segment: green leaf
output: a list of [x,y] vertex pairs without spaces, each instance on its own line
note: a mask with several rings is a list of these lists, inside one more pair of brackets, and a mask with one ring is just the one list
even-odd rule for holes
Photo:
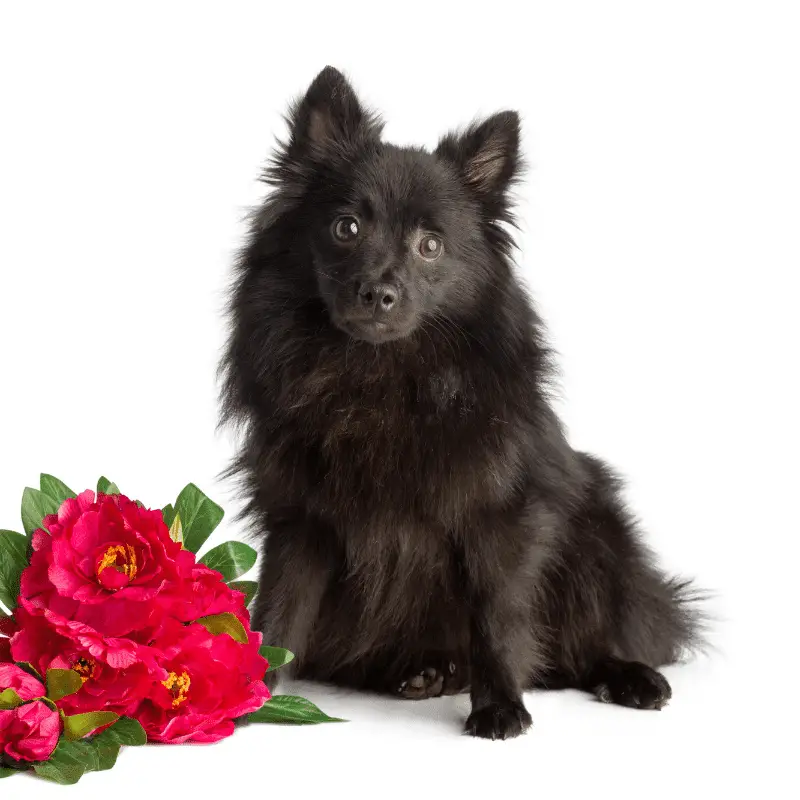
[[249,722],[260,723],[309,724],[316,724],[328,722],[343,722],[347,720],[331,717],[323,713],[319,708],[309,701],[300,697],[285,695],[277,695],[263,705],[261,709],[251,714],[247,718]]
[[77,783],[86,772],[99,769],[99,761],[96,749],[92,742],[80,741],[72,741],[62,738],[48,760],[33,764],[33,768],[37,775],[63,785],[69,785]]
[[114,766],[121,746],[138,746],[146,743],[146,736],[142,727],[137,721],[127,718],[122,718],[111,726],[92,738],[73,741],[63,737],[48,761],[33,765],[35,770],[40,776],[62,784],[75,784],[85,772],[109,770]]
[[73,741],[83,738],[100,728],[118,720],[120,716],[114,712],[102,711],[96,711],[63,717],[64,727],[64,734],[68,740]]
[[211,633],[215,635],[226,633],[239,643],[246,644],[248,641],[247,633],[243,625],[233,613],[225,612],[220,614],[205,616],[195,621],[204,627]]
[[119,744],[111,743],[100,743],[99,740],[105,734],[101,733],[98,737],[91,741],[94,746],[98,757],[98,771],[105,771],[111,769],[115,766],[121,747]]
[[171,527],[176,513],[174,508],[171,504],[167,504],[162,510],[162,515],[165,525],[169,528]]
[[28,564],[27,550],[28,544],[26,537],[21,534],[12,531],[0,530],[0,602],[11,611],[16,607],[20,589],[20,577],[22,572]]
[[21,512],[23,527],[29,538],[35,530],[43,527],[43,518],[48,515],[57,513],[60,504],[51,497],[36,489],[28,487],[23,492]]
[[8,688],[1,692],[0,693],[0,710],[8,710],[16,708],[24,702],[17,692],[12,688]]
[[119,745],[132,746],[137,746],[144,745],[147,741],[146,734],[142,726],[138,721],[131,718],[123,717],[92,740],[96,743],[102,741],[106,743],[114,743]]
[[76,497],[77,494],[56,477],[43,473],[40,476],[40,489],[42,493],[50,497],[60,505],[67,499]]
[[183,530],[179,513],[175,513],[169,529],[169,533],[172,540],[183,545]]
[[291,651],[283,648],[268,646],[262,646],[259,650],[260,655],[268,660],[269,666],[266,672],[271,672],[280,668],[291,662],[295,656]]
[[81,678],[76,671],[69,669],[48,669],[46,674],[47,694],[48,698],[57,702],[57,701],[78,691],[83,685]]
[[0,766],[0,779],[10,777],[21,770],[18,770],[7,768]]
[[97,485],[97,494],[116,495],[120,494],[120,491],[116,484],[110,481],[105,476],[101,476],[98,480]]
[[250,603],[257,592],[258,586],[257,582],[253,581],[239,581],[228,583],[231,589],[244,593],[245,595],[244,604],[246,608]]
[[240,542],[230,541],[218,546],[209,551],[200,561],[210,568],[219,571],[226,581],[232,581],[246,573],[254,566],[257,556],[256,551],[251,547]]
[[224,515],[223,509],[211,500],[196,486],[190,483],[180,492],[175,505],[176,512],[180,515],[183,532],[184,547],[192,552],[197,553],[213,531],[218,526]]
[[96,749],[99,762],[98,770],[102,771],[110,769],[115,765],[121,746],[137,746],[145,744],[147,740],[146,734],[139,722],[129,718],[122,718],[116,723],[102,732],[91,740]]

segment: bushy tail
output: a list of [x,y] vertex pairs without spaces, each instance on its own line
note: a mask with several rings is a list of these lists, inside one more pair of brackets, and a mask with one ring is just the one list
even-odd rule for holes
[[666,632],[670,634],[671,646],[666,663],[685,660],[694,654],[705,653],[710,649],[708,637],[711,619],[709,607],[712,597],[711,593],[698,588],[691,579],[670,578],[664,582],[670,608],[664,616],[669,622],[669,628]]

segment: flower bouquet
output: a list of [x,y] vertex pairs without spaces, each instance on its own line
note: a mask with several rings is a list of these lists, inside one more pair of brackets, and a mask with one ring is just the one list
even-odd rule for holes
[[24,534],[0,530],[0,601],[12,614],[8,616],[0,609],[0,779],[30,768],[40,776],[64,784],[76,783],[85,772],[111,769],[121,747],[147,743],[215,742],[234,733],[234,722],[314,723],[335,721],[302,697],[271,696],[263,676],[294,658],[288,650],[262,645],[261,634],[251,630],[247,607],[258,587],[254,582],[237,580],[255,566],[256,552],[244,543],[228,541],[207,551],[199,560],[196,555],[223,517],[223,510],[191,483],[182,490],[174,504],[153,511],[121,494],[115,484],[101,477],[96,488],[77,495],[59,480],[43,473],[39,489],[25,488],[21,505]]

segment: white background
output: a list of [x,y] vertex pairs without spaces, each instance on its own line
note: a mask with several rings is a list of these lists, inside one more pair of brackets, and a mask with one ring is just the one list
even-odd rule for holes
[[[388,139],[432,146],[444,130],[506,106],[522,111],[530,172],[520,191],[520,267],[532,287],[563,365],[561,410],[575,446],[603,454],[629,477],[628,497],[668,568],[692,574],[717,594],[716,653],[686,666],[667,668],[675,699],[660,715],[605,706],[574,692],[527,695],[535,727],[519,741],[491,743],[458,736],[468,708],[465,697],[406,704],[303,686],[301,691],[349,724],[314,728],[253,727],[216,746],[127,749],[113,772],[90,775],[72,790],[17,776],[0,783],[2,799],[86,796],[152,797],[291,794],[432,797],[510,791],[521,797],[693,797],[736,789],[788,797],[792,749],[785,728],[797,720],[796,593],[798,514],[797,272],[800,267],[800,35],[796,4],[719,2],[399,3],[166,3],[127,3],[4,3],[0,15],[0,404],[0,527],[19,528],[18,494],[47,470],[76,488],[92,485],[101,471],[152,506],[165,504],[190,479],[235,512],[236,493],[215,478],[232,452],[231,438],[216,433],[215,367],[225,331],[222,313],[231,260],[244,235],[243,215],[264,189],[255,181],[290,101],[327,62],[346,70],[365,100],[385,112]],[[219,535],[245,536],[230,512]]]

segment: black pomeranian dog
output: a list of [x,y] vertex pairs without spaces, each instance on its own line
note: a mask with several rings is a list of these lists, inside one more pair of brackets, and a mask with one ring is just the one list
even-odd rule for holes
[[292,649],[296,676],[418,699],[469,691],[472,705],[466,732],[491,739],[517,736],[532,723],[521,693],[531,687],[575,687],[595,693],[601,701],[658,710],[671,699],[670,685],[654,667],[672,662],[699,642],[699,618],[690,584],[667,578],[656,566],[621,498],[619,482],[601,460],[571,449],[547,397],[551,367],[540,321],[512,269],[509,188],[520,168],[518,114],[506,111],[441,140],[434,152],[384,143],[379,118],[364,109],[343,74],[328,66],[289,114],[290,134],[264,175],[274,190],[254,219],[250,238],[238,265],[231,305],[233,331],[223,363],[223,420],[242,426],[244,446],[229,471],[242,479],[256,527],[265,537],[259,593],[253,619],[267,642]]

